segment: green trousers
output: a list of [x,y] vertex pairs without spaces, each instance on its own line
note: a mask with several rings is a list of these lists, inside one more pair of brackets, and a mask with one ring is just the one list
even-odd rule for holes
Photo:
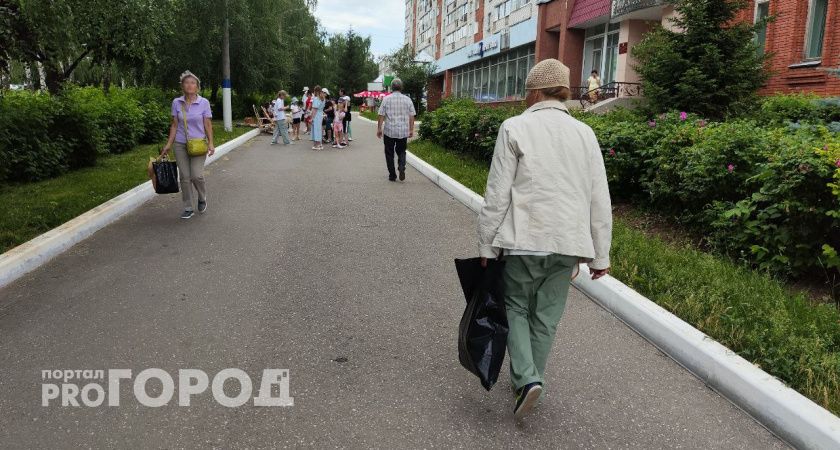
[[544,383],[544,370],[555,336],[557,326],[563,314],[569,289],[571,276],[578,261],[578,257],[559,255],[538,256],[510,255],[505,257],[506,264],[504,273],[506,314],[509,322],[509,333],[507,343],[510,365],[511,383],[516,390],[532,382]]

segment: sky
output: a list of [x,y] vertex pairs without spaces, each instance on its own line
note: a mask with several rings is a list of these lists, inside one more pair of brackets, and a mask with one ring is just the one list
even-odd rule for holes
[[371,50],[375,57],[388,54],[402,46],[404,41],[405,7],[405,0],[317,0],[315,15],[320,21],[322,26],[330,33],[345,32],[351,27],[360,35],[372,37]]

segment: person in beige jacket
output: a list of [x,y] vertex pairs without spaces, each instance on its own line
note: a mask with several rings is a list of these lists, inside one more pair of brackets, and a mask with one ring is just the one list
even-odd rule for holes
[[479,251],[485,265],[487,258],[503,257],[505,261],[505,302],[509,328],[508,343],[511,383],[517,395],[514,410],[514,417],[521,418],[537,403],[543,392],[545,365],[564,309],[572,275],[580,261],[587,262],[593,280],[608,274],[612,227],[611,205],[604,162],[597,139],[591,128],[572,117],[563,102],[569,98],[569,68],[554,59],[547,59],[535,65],[526,79],[526,111],[503,122],[499,131],[486,187],[485,202],[478,220]]

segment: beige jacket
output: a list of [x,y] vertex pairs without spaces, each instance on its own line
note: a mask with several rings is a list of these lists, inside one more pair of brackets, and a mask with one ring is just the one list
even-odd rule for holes
[[582,257],[592,269],[604,269],[610,266],[609,256],[612,228],[611,205],[604,162],[597,139],[591,128],[569,115],[566,106],[558,101],[546,101],[535,104],[520,115],[507,119],[500,127],[486,189],[484,206],[479,216],[479,244],[480,256],[490,258],[498,256],[500,249],[539,251]]

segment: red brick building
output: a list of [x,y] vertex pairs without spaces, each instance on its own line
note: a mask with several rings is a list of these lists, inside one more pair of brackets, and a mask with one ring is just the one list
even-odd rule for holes
[[840,64],[840,2],[836,0],[751,0],[749,8],[742,12],[740,19],[752,21],[767,15],[775,16],[776,20],[768,25],[765,31],[758,34],[757,39],[766,51],[772,53],[770,68],[773,75],[763,93],[807,91],[816,93],[823,96],[840,96],[840,78],[830,75],[824,68],[837,68]]
[[[672,28],[673,8],[661,0],[550,0],[539,5],[536,46],[537,60],[553,57],[562,61],[572,69],[571,85],[582,86],[592,69],[599,70],[603,83],[618,82],[638,82],[639,78],[632,67],[631,50],[653,26],[660,25]],[[770,67],[773,74],[763,93],[807,91],[823,95],[840,95],[840,78],[829,75],[825,68],[837,68],[840,64],[840,0],[751,0],[748,8],[741,12],[739,19],[752,22],[769,15],[777,18],[755,37],[763,51],[771,53]]]

